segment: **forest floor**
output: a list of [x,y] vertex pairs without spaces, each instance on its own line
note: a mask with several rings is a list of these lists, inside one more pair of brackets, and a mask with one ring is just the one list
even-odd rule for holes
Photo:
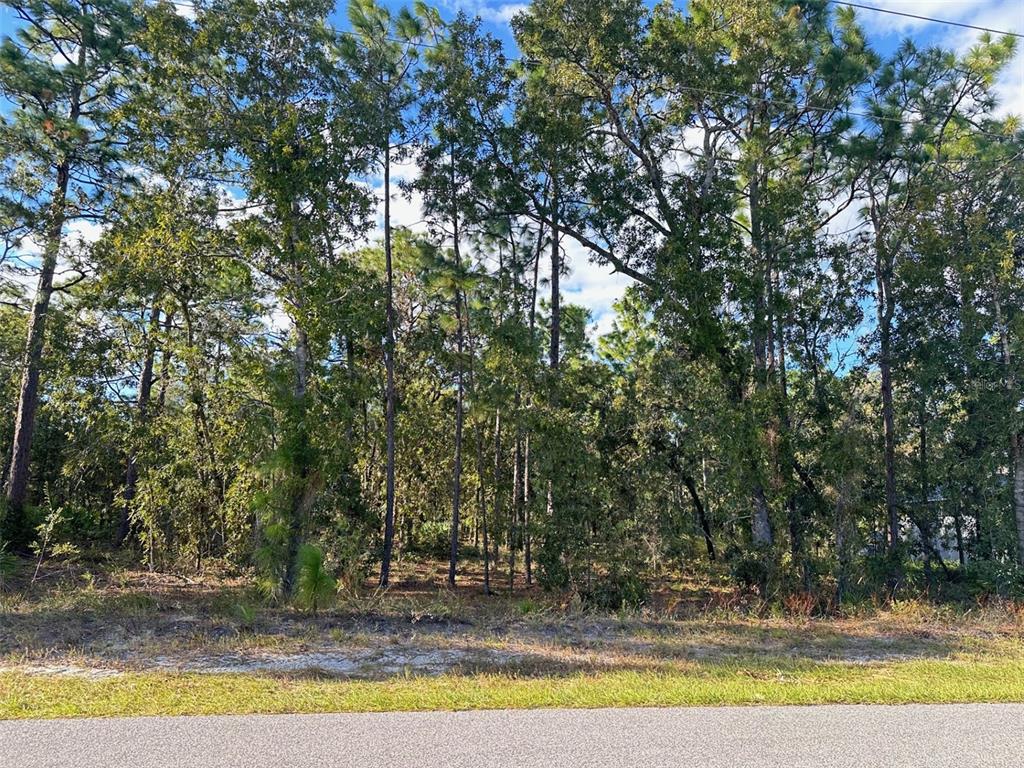
[[178,576],[112,566],[43,568],[33,583],[31,564],[25,563],[0,592],[0,717],[190,713],[352,711],[557,706],[853,702],[1024,701],[1024,605],[1002,602],[964,607],[914,601],[860,608],[843,616],[813,619],[800,601],[766,616],[746,597],[724,587],[681,577],[661,584],[643,610],[610,614],[586,610],[575,600],[520,585],[510,594],[506,582],[495,579],[495,595],[484,596],[478,568],[471,565],[457,590],[444,589],[444,563],[400,562],[393,587],[384,594],[368,586],[315,615],[263,604],[249,579],[235,575]]

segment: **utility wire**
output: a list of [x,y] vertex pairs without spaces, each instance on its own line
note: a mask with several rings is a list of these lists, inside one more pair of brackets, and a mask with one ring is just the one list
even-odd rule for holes
[[891,15],[938,24],[952,26],[1018,38],[1024,38],[1024,33],[985,27],[962,22],[947,20],[874,6],[841,0],[826,0],[828,4],[864,10],[878,13]]

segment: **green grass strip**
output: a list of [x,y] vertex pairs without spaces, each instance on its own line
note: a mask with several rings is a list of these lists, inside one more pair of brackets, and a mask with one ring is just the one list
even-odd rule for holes
[[214,714],[358,712],[567,707],[571,708],[776,704],[874,703],[879,704],[976,702],[1024,702],[1024,660],[1001,661],[951,660],[906,661],[869,664],[828,663],[703,665],[686,672],[614,671],[558,677],[517,677],[490,675],[403,678],[380,682],[277,678],[245,674],[134,673],[102,679],[0,673],[0,719],[33,718]]

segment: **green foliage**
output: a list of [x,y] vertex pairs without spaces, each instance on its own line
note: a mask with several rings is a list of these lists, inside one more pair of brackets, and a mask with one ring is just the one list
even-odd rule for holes
[[976,561],[968,564],[962,573],[962,583],[970,597],[1000,597],[1018,601],[1024,601],[1024,568],[1015,563],[988,561]]
[[438,559],[444,559],[448,557],[450,541],[450,524],[438,521],[426,521],[417,527],[409,547],[410,552]]
[[540,611],[541,607],[536,601],[527,598],[516,602],[516,609],[518,613],[524,616],[535,614]]
[[774,591],[772,587],[777,577],[774,554],[767,550],[762,549],[751,552],[738,553],[730,559],[730,571],[737,584],[748,590],[756,590],[757,594],[763,599],[770,597]]
[[5,542],[0,542],[0,592],[4,591],[6,585],[17,569],[18,561],[17,557],[9,551]]
[[[458,544],[485,562],[490,590],[523,584],[528,551],[535,581],[607,610],[640,606],[654,577],[676,572],[727,573],[730,584],[797,611],[845,600],[908,594],[1017,595],[1019,579],[1006,563],[1024,559],[1024,502],[1012,490],[1023,470],[1024,268],[1020,123],[1000,117],[995,87],[1014,53],[1013,40],[983,37],[966,53],[905,43],[880,59],[853,14],[818,1],[793,7],[770,0],[693,0],[684,8],[626,0],[534,0],[510,24],[522,60],[507,60],[502,42],[466,14],[353,0],[346,7],[351,34],[332,34],[330,0],[227,0],[184,17],[167,4],[33,0],[16,6],[24,21],[0,47],[0,81],[9,106],[0,122],[0,293],[0,447],[11,457],[24,360],[40,372],[27,501],[0,521],[19,553],[37,531],[36,560],[83,558],[89,547],[119,540],[149,567],[201,571],[212,564],[256,570],[264,597],[317,610],[336,588],[356,593],[382,552],[382,521],[397,499],[397,553],[446,558],[459,489]],[[386,248],[374,242],[381,171],[422,207],[423,231],[389,227]],[[591,269],[628,276],[631,286],[605,317],[569,301]],[[28,295],[31,242],[60,270],[54,294]],[[46,306],[46,331],[27,347],[31,305]],[[970,563],[962,573],[935,560],[939,546]],[[578,281],[557,293],[553,277]],[[388,418],[390,368],[396,407]]]
[[337,590],[336,580],[325,567],[323,553],[314,545],[304,544],[299,548],[295,565],[296,579],[295,597],[298,604],[309,611],[314,615],[333,598]]
[[616,568],[611,574],[597,578],[589,589],[585,588],[580,592],[584,605],[603,611],[635,610],[643,606],[649,596],[649,586],[639,573]]
[[257,608],[250,603],[242,602],[238,602],[234,607],[232,612],[235,619],[238,623],[240,629],[250,631],[253,629],[257,618]]

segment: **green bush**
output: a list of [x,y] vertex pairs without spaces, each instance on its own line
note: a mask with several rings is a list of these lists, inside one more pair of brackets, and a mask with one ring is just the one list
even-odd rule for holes
[[296,563],[296,582],[295,597],[298,604],[315,616],[320,608],[334,597],[337,589],[336,580],[325,567],[323,555],[320,549],[312,545],[307,544],[301,546],[298,552]]
[[[450,526],[448,522],[425,521],[415,530],[410,549],[417,554],[438,559],[447,560],[450,552]],[[463,554],[466,548],[462,548]]]
[[255,606],[246,602],[240,602],[233,606],[232,613],[237,622],[240,629],[248,631],[252,630],[255,624],[257,617],[257,612]]
[[645,603],[649,595],[648,584],[641,576],[633,572],[620,571],[609,574],[605,577],[598,579],[588,590],[581,590],[580,594],[584,604],[602,611],[614,611],[639,608]]
[[1024,600],[1024,568],[1012,562],[984,561],[975,561],[967,564],[963,570],[962,580],[964,589],[971,597],[1002,597],[1017,600]]
[[4,589],[8,580],[13,576],[17,566],[17,559],[12,553],[8,551],[6,543],[0,541],[0,592]]
[[744,589],[751,590],[756,589],[762,598],[768,594],[774,570],[771,558],[771,553],[767,551],[757,550],[736,554],[730,561],[730,569],[733,577]]
[[529,598],[524,598],[516,603],[516,609],[520,615],[524,615],[524,616],[537,613],[540,609],[540,605]]

